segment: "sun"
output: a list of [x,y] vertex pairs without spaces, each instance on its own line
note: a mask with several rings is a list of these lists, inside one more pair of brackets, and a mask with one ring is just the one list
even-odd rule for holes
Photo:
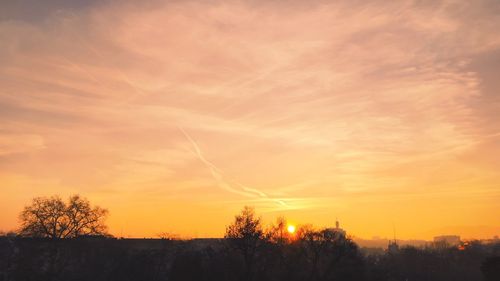
[[297,228],[293,225],[288,225],[287,229],[290,234],[291,234],[295,233],[296,229]]

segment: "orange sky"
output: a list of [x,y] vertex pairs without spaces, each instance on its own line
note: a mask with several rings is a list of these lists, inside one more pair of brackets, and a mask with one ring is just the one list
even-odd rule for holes
[[492,1],[330,1],[144,1],[43,1],[0,3],[0,230],[16,229],[18,212],[35,196],[80,194],[110,211],[109,226],[114,235],[149,237],[165,231],[188,237],[221,236],[235,214],[245,205],[255,206],[267,224],[280,214],[297,224],[311,223],[317,226],[333,225],[336,217],[350,234],[366,238],[393,235],[393,224],[399,238],[430,238],[438,234],[459,234],[465,237],[485,238],[500,234],[500,79],[500,2]]

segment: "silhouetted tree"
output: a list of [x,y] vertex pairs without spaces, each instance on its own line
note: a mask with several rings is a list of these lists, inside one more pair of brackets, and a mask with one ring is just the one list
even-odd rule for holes
[[266,232],[266,239],[271,242],[274,243],[281,245],[285,244],[290,238],[290,234],[287,229],[287,222],[285,218],[283,217],[278,217],[275,224],[271,225],[267,231]]
[[308,280],[363,280],[363,260],[356,244],[342,233],[331,229],[315,230],[310,227],[302,227],[299,232],[299,241],[304,251],[307,262],[306,267],[309,269]]
[[[477,281],[500,280],[500,244],[481,241],[467,241],[459,246],[433,244],[423,247],[400,246],[396,251],[379,251],[363,256],[354,242],[342,232],[332,228],[316,229],[309,225],[300,226],[294,235],[288,234],[285,219],[281,218],[263,234],[261,222],[252,208],[245,207],[226,230],[225,239],[201,239],[187,240],[173,239],[167,234],[161,235],[162,239],[117,239],[83,235],[103,233],[106,211],[98,207],[91,207],[88,201],[74,195],[67,203],[56,197],[34,199],[32,204],[26,207],[22,214],[25,219],[23,226],[23,236],[0,233],[0,281],[33,280],[70,281],[136,281],[182,280],[219,281],[241,280],[278,281],[324,281],[339,280],[362,281]],[[98,220],[102,225],[87,228],[86,221],[91,225]],[[57,238],[53,239],[34,239],[30,237]],[[73,236],[78,239],[56,239]]]
[[263,232],[260,218],[256,217],[255,213],[253,208],[245,206],[241,213],[235,217],[235,221],[227,227],[226,231],[225,238],[229,239],[229,243],[241,253],[245,264],[246,272],[245,276],[246,280],[252,280],[254,271],[254,263],[257,249],[263,238]]
[[97,206],[92,207],[87,199],[83,198],[78,195],[75,195],[70,197],[67,203],[60,198],[56,196],[48,198],[42,197],[34,198],[31,204],[25,207],[20,216],[22,225],[20,231],[21,236],[59,239],[57,238],[72,238],[84,235],[102,235],[106,233],[106,226],[104,222],[108,212],[107,210]]

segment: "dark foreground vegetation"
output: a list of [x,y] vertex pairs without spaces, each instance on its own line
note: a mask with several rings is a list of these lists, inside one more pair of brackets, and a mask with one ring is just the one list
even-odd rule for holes
[[[251,208],[245,208],[227,228],[225,239],[197,239],[184,241],[168,239],[117,239],[102,233],[105,229],[101,223],[106,212],[99,208],[91,208],[87,201],[79,197],[72,197],[67,205],[56,198],[35,201],[21,213],[22,227],[19,233],[0,236],[0,281],[29,280],[93,281],[184,280],[208,281],[241,280],[273,280],[300,281],[304,280],[321,281],[325,280],[408,281],[481,281],[500,281],[500,244],[471,242],[456,246],[437,244],[422,248],[407,247],[399,248],[395,245],[388,251],[368,254],[338,229],[315,229],[309,226],[300,227],[293,235],[287,231],[285,219],[281,218],[272,226],[265,230]],[[51,216],[54,205],[58,211],[56,219]]]
[[394,252],[370,256],[363,256],[355,245],[347,239],[339,238],[318,237],[316,241],[306,240],[298,240],[291,243],[282,244],[266,241],[261,241],[249,260],[245,260],[244,253],[231,245],[231,241],[222,239],[179,241],[163,239],[145,239],[79,238],[60,240],[1,237],[0,242],[0,281],[13,280],[122,280],[218,280],[415,280],[472,280],[500,280],[500,245],[491,245],[471,244],[467,249],[445,248],[439,249],[431,248],[421,249],[406,247]]

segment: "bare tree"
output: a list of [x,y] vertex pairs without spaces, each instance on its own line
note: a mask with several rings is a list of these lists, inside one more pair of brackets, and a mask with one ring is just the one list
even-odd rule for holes
[[83,198],[78,195],[74,195],[69,198],[68,202],[64,202],[61,198],[54,196],[49,198],[43,197],[34,198],[30,205],[26,206],[20,215],[21,225],[20,233],[22,236],[48,238],[58,239],[61,238],[72,238],[84,235],[105,235],[107,227],[104,223],[108,210],[96,206],[92,207],[87,199]]
[[278,217],[275,224],[272,224],[266,232],[266,236],[267,240],[273,243],[280,245],[286,244],[291,239],[290,234],[287,230],[287,222],[285,218],[281,216],[279,217]]
[[235,248],[241,252],[245,263],[246,271],[245,276],[246,280],[252,280],[253,276],[253,270],[256,253],[256,251],[264,236],[262,228],[261,219],[256,216],[253,208],[245,206],[241,213],[235,217],[235,221],[227,227],[225,236]]

